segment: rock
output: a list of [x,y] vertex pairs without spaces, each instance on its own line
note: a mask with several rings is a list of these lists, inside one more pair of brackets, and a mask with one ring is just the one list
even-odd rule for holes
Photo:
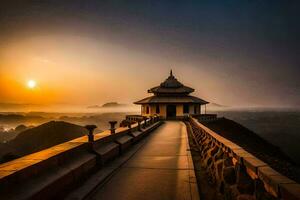
[[253,195],[241,194],[243,195],[238,195],[237,200],[255,200],[255,197],[251,196]]
[[223,169],[223,178],[226,184],[232,185],[236,183],[236,175],[234,167],[227,167]]

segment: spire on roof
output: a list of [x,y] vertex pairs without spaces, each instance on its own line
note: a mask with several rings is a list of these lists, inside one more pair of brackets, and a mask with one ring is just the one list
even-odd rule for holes
[[163,93],[184,94],[188,94],[195,91],[193,90],[195,89],[185,86],[174,77],[172,69],[171,68],[169,77],[167,77],[167,79],[158,86],[150,89],[147,91],[150,93],[156,93],[154,94]]

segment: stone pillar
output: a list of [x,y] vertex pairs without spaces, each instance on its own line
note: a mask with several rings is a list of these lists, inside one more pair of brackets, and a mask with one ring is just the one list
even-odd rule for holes
[[128,123],[129,132],[131,132],[131,122],[129,120]]
[[85,127],[88,131],[88,142],[94,142],[94,136],[93,133],[95,128],[96,130],[97,126],[95,125],[86,125]]
[[115,126],[117,123],[117,121],[109,121],[111,128],[110,127],[111,134],[115,134],[115,130],[116,130]]
[[147,124],[147,117],[143,117],[144,122],[143,127],[144,128],[146,128]]
[[141,120],[139,119],[137,120],[138,126],[138,131],[141,131]]
[[95,128],[96,130],[97,126],[95,125],[86,125],[85,127],[88,131],[88,151],[93,151],[94,149],[94,136],[93,133]]

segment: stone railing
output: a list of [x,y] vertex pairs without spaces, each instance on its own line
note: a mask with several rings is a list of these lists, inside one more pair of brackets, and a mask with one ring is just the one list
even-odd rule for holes
[[149,118],[142,115],[126,115],[126,120],[130,122],[141,122],[145,120],[146,119],[154,121],[156,121],[160,120],[160,119],[159,115],[150,116]]
[[199,114],[195,115],[192,115],[192,117],[198,119],[200,121],[205,122],[217,120],[217,114]]
[[162,122],[155,119],[144,119],[144,121],[130,125],[127,127],[114,128],[115,122],[111,123],[111,129],[97,134],[81,137],[52,147],[0,165],[0,199],[18,200],[23,199],[61,199],[70,190],[79,184],[89,176],[108,162],[126,151],[126,150],[159,126]]
[[254,199],[280,199],[289,200],[300,199],[300,184],[299,184],[275,171],[267,164],[246,151],[236,144],[224,138],[200,123],[194,118],[190,118],[187,122],[188,132],[200,154],[202,167],[206,170],[206,174],[208,178],[208,182],[215,187],[220,196],[224,199]]
[[126,120],[133,121],[137,121],[135,122],[139,121],[142,121],[143,120],[143,116],[141,115],[126,115]]

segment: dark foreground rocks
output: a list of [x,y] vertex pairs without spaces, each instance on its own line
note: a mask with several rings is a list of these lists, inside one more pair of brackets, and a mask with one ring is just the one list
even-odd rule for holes
[[272,168],[297,182],[300,182],[300,169],[291,158],[286,155],[280,148],[270,143],[256,134],[252,131],[234,121],[225,118],[221,118],[215,121],[207,122],[201,122],[206,126],[214,131],[223,137],[237,144],[253,155],[262,160],[271,166]]

